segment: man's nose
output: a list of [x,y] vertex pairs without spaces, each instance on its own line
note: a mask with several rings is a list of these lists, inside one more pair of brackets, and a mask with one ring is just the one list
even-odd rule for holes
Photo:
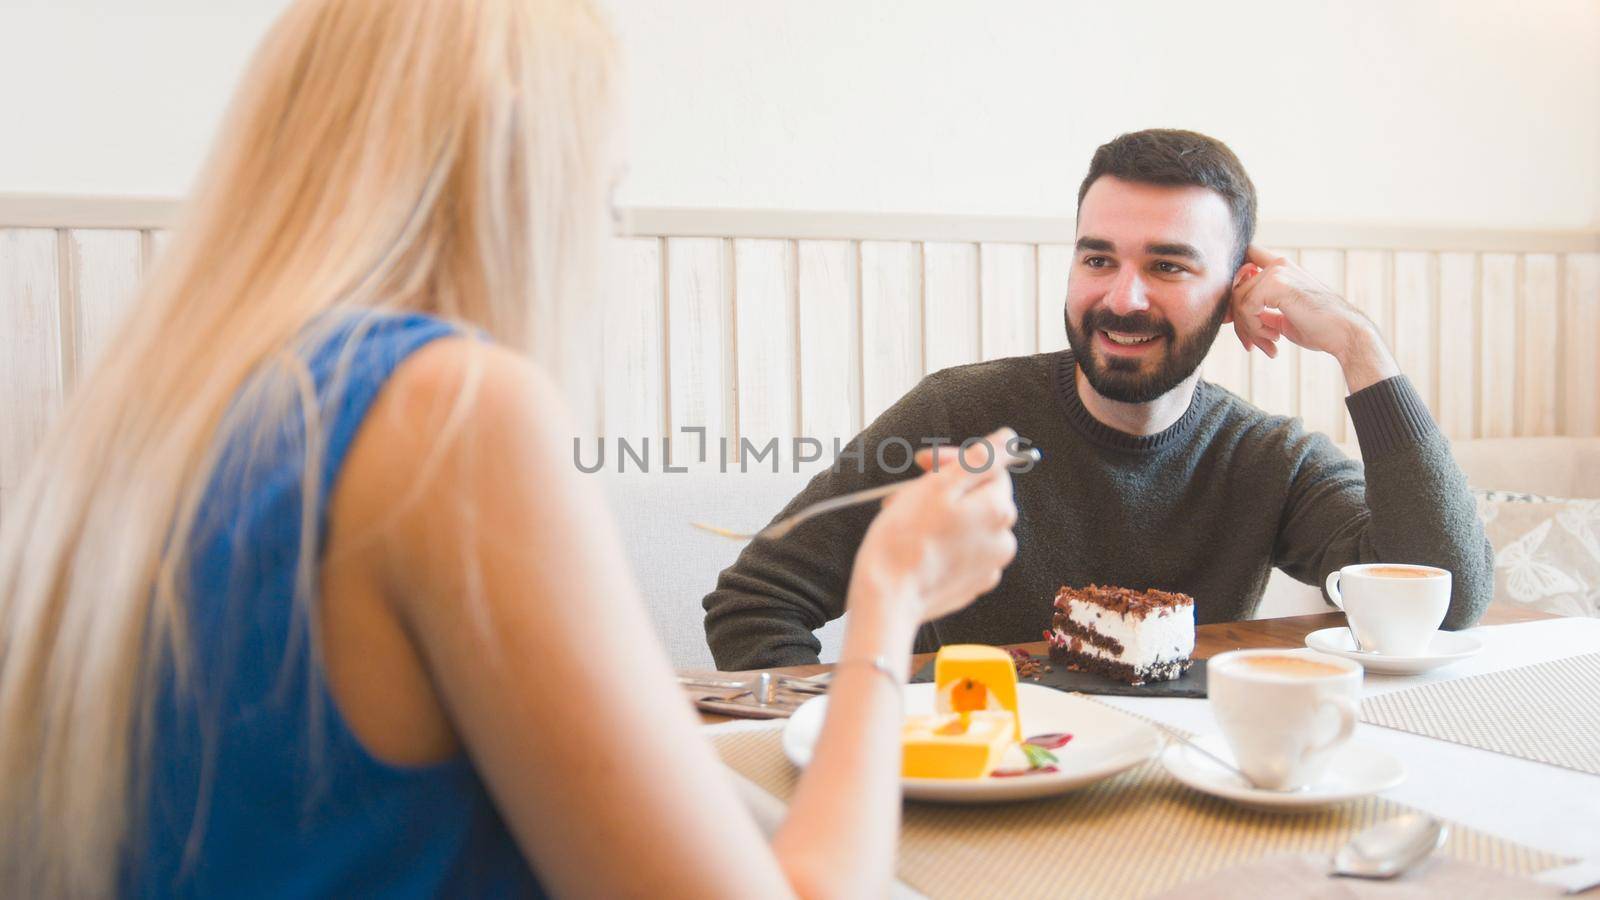
[[1110,310],[1119,315],[1126,315],[1147,310],[1149,306],[1144,283],[1136,271],[1126,268],[1118,275],[1107,296],[1105,302]]

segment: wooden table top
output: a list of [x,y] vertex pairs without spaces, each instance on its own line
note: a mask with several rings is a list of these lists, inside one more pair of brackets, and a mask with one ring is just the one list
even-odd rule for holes
[[[1322,614],[1210,624],[1197,626],[1194,658],[1203,659],[1228,651],[1238,649],[1303,647],[1305,635],[1320,629],[1345,625],[1345,615],[1339,611]],[[1553,618],[1550,614],[1496,604],[1490,606],[1478,625],[1499,625]],[[751,675],[756,671],[766,671],[797,676],[808,676],[833,669],[831,663],[748,671],[740,674]],[[1042,641],[1010,645],[1040,656],[1047,652],[1047,643]],[[935,654],[927,653],[912,656],[912,672],[925,665]],[[730,717],[702,712],[701,717],[704,725],[727,721]],[[707,670],[685,670],[682,674],[712,675]],[[722,673],[720,677],[727,678],[732,673]]]

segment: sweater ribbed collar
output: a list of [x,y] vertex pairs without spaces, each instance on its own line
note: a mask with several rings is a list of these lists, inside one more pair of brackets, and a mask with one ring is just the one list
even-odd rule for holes
[[1172,425],[1157,434],[1143,436],[1128,434],[1105,424],[1096,418],[1083,404],[1078,392],[1076,381],[1076,361],[1071,351],[1063,351],[1058,358],[1055,375],[1055,394],[1069,421],[1084,437],[1101,446],[1131,452],[1156,452],[1186,439],[1195,429],[1205,403],[1209,385],[1202,379],[1197,382],[1195,392],[1185,413]]

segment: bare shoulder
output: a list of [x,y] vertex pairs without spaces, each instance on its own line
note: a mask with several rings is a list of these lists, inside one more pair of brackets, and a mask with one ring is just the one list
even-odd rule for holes
[[472,338],[445,338],[419,349],[397,368],[364,421],[340,477],[334,500],[335,530],[360,534],[378,556],[371,560],[378,575],[392,586],[415,586],[458,566],[476,528],[498,533],[522,530],[539,507],[555,500],[547,494],[563,465],[570,466],[570,449],[561,436],[571,434],[559,387],[529,359],[504,348]]
[[525,358],[481,340],[454,337],[437,340],[412,353],[392,374],[364,419],[337,479],[331,501],[329,538],[321,578],[329,681],[342,710],[368,749],[388,761],[412,764],[445,759],[459,747],[443,676],[466,677],[486,640],[478,625],[491,619],[503,625],[515,620],[507,611],[546,609],[529,603],[527,589],[548,566],[543,557],[527,552],[549,541],[539,533],[540,522],[563,497],[550,497],[549,483],[560,481],[559,442],[550,434],[565,419],[557,387]]
[[540,431],[539,425],[562,424],[568,418],[559,389],[552,380],[528,358],[498,345],[467,337],[440,339],[418,350],[395,370],[363,428],[370,427],[388,444],[447,443],[456,435],[468,440],[498,432],[502,436],[524,430]]

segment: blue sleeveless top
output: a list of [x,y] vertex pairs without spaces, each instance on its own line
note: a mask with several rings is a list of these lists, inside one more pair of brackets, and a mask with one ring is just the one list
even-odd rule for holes
[[[122,894],[141,897],[542,896],[542,891],[466,757],[420,768],[385,765],[365,751],[338,711],[321,672],[312,669],[308,610],[292,599],[300,546],[306,424],[296,401],[283,411],[261,410],[247,384],[221,430],[224,450],[200,506],[187,590],[190,670],[181,680],[168,664],[149,729],[152,766],[146,784],[135,784],[131,838],[121,879]],[[392,373],[409,355],[432,340],[461,333],[430,317],[365,315],[338,320],[302,352],[320,401],[321,535],[327,534],[328,504],[343,461],[368,410]],[[269,367],[251,381],[293,378],[285,369]]]

